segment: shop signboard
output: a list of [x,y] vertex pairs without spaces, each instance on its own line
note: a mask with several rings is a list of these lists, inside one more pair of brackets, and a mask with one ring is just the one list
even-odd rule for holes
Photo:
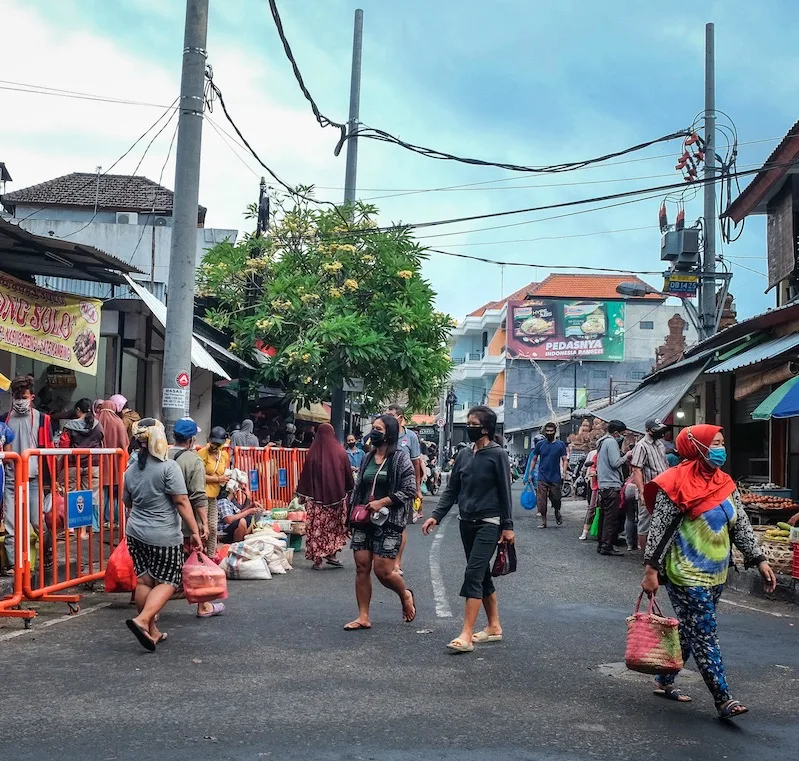
[[532,299],[530,300],[509,302],[507,314],[507,357],[513,359],[548,360],[567,360],[577,358],[584,360],[609,361],[624,361],[625,306],[623,302],[614,301],[553,299]]
[[45,363],[96,376],[99,348],[101,301],[73,296],[45,289],[19,280],[0,272],[0,349]]
[[572,387],[558,387],[557,404],[558,408],[585,408],[587,405],[587,388],[576,388],[576,404],[575,401],[575,389]]

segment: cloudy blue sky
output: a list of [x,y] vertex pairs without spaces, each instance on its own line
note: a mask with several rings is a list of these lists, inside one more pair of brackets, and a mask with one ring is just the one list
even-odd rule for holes
[[[353,10],[365,9],[364,74],[360,119],[411,141],[461,154],[535,166],[584,159],[688,127],[702,107],[704,22],[715,21],[717,38],[717,106],[731,116],[739,130],[739,169],[758,167],[797,118],[799,55],[794,51],[799,5],[791,0],[708,2],[703,11],[629,0],[496,0],[491,3],[475,0],[281,0],[282,18],[308,85],[326,115],[346,120]],[[1,88],[15,81],[168,105],[178,93],[183,27],[184,0],[0,0],[4,32],[0,55]],[[547,274],[552,264],[660,270],[656,199],[544,221],[552,212],[420,230],[419,241],[440,249],[532,266],[505,268],[433,254],[425,270],[439,294],[439,306],[457,316]],[[380,205],[383,222],[432,220],[548,204],[679,181],[674,165],[680,143],[663,144],[603,166],[555,176],[531,176],[430,160],[378,142],[360,141],[359,195]],[[290,183],[317,184],[319,197],[338,199],[342,193],[345,159],[333,157],[336,131],[319,129],[294,82],[271,21],[266,0],[211,0],[208,55],[231,112],[260,155]],[[106,168],[159,116],[159,109],[54,97],[0,89],[0,156],[14,176],[10,191],[68,172]],[[201,202],[209,208],[207,225],[243,228],[243,206],[255,198],[261,168],[209,124],[204,131]],[[732,287],[741,316],[769,307],[774,295],[765,296],[765,221],[754,218],[739,241],[724,249],[735,274]],[[138,171],[158,180],[173,132],[170,126],[154,143]],[[113,171],[132,172],[141,156],[141,146]],[[701,195],[686,205],[689,223],[701,214]],[[171,159],[164,170],[164,184],[172,187],[174,169]],[[218,107],[210,119],[229,131]],[[430,189],[484,183],[436,193]]]

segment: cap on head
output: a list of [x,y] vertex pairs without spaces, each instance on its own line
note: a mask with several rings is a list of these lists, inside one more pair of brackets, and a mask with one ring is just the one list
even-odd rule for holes
[[226,431],[223,427],[219,426],[214,426],[210,431],[208,439],[210,443],[217,444],[224,444],[227,439],[227,435]]
[[645,426],[646,430],[655,433],[659,433],[664,431],[669,427],[657,418],[653,418],[646,421]]
[[187,440],[195,436],[201,430],[193,419],[189,417],[179,418],[174,425],[174,430],[175,434]]
[[611,420],[608,424],[608,433],[612,434],[615,433],[623,433],[627,431],[627,426],[623,421],[617,420]]

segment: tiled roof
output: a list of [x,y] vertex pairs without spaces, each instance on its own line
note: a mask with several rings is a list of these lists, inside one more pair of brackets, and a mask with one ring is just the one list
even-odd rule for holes
[[[96,202],[98,208],[125,211],[150,212],[154,209],[156,214],[172,215],[174,192],[143,176],[117,175],[98,175],[94,173],[74,172],[51,180],[4,194],[1,199],[4,205],[25,204],[94,207]],[[199,218],[204,219],[206,208],[199,206]]]
[[[622,283],[634,283],[648,286],[645,282],[633,275],[575,274],[551,274],[541,283],[535,291],[535,297],[556,297],[602,299],[624,299],[629,297],[620,296],[616,291],[616,287]],[[648,294],[645,298],[652,301],[663,300],[663,296],[655,294]]]
[[503,305],[509,301],[520,300],[524,300],[528,294],[534,293],[539,285],[537,282],[532,282],[505,298],[498,301],[490,301],[468,315],[471,317],[481,317],[487,310],[499,310]]

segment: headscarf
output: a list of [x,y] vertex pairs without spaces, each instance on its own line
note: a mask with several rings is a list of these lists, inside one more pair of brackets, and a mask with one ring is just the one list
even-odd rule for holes
[[168,452],[168,444],[163,424],[159,421],[152,418],[146,418],[134,423],[132,429],[133,438],[141,444],[145,444],[149,454],[160,461],[166,461]]
[[115,404],[110,400],[101,403],[98,414],[98,420],[103,427],[104,435],[104,446],[110,448],[127,450],[129,443],[129,437],[127,431],[123,422],[117,413]]
[[93,416],[97,417],[101,408],[105,401],[101,399],[98,399],[93,402],[92,407]]
[[334,506],[342,502],[354,486],[352,470],[347,454],[335,438],[334,429],[330,424],[326,423],[320,426],[308,452],[307,458],[297,486],[297,494],[325,506]]
[[242,422],[240,430],[233,432],[231,436],[231,446],[236,447],[260,447],[260,442],[253,432],[254,426],[252,419],[246,419]]
[[719,468],[710,468],[706,463],[704,457],[714,437],[723,430],[719,426],[704,424],[691,426],[682,430],[676,440],[676,449],[683,461],[655,478],[654,482],[691,520],[719,505],[735,491],[736,486],[734,480]]
[[112,403],[114,406],[115,411],[119,414],[125,409],[128,403],[127,398],[120,394],[115,394],[110,397],[108,401]]

